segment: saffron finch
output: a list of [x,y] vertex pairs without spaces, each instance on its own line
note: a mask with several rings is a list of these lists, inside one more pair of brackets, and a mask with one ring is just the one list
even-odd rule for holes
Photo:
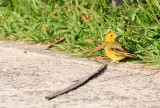
[[113,32],[111,32],[107,34],[105,38],[105,52],[108,57],[114,61],[119,61],[125,59],[127,57],[137,58],[137,56],[133,54],[128,53],[123,47],[120,43],[116,42],[115,40],[119,35]]

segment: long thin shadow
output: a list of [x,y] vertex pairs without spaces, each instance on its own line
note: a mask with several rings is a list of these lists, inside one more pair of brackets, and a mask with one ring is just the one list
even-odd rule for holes
[[101,67],[96,70],[98,71],[94,71],[96,72],[90,74],[87,76],[80,79],[76,82],[73,84],[72,84],[64,89],[58,91],[45,97],[47,100],[50,100],[56,97],[65,93],[67,93],[72,90],[74,90],[84,85],[90,81],[91,80],[99,76],[103,73],[104,73],[107,68],[108,64],[109,63],[107,63],[103,64],[102,66],[99,66]]

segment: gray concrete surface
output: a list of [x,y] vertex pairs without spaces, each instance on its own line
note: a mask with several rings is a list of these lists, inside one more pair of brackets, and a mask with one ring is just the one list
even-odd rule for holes
[[45,96],[51,93],[61,89],[73,83],[78,79],[91,73],[97,69],[101,65],[96,62],[88,60],[83,58],[72,58],[64,55],[58,52],[53,52],[46,50],[46,46],[37,44],[38,45],[26,45],[19,43],[12,43],[1,41],[0,44],[0,102],[0,108],[160,108],[160,74],[159,70],[153,70],[145,68],[138,64],[131,64],[123,63],[117,65],[113,65],[109,64],[108,68],[103,74],[96,78],[90,81],[85,85],[77,89],[66,94],[60,96],[50,101],[45,100]]

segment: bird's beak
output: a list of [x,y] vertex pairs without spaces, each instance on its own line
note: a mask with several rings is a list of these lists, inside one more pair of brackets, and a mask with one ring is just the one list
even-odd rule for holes
[[116,34],[116,37],[120,36],[118,35],[120,34]]

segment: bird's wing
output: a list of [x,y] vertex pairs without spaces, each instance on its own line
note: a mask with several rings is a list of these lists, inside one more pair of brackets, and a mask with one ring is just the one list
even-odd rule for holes
[[120,44],[116,42],[113,42],[110,48],[110,51],[111,49],[114,53],[115,51],[115,55],[120,56],[121,56],[125,57],[126,55],[125,56],[126,52],[123,46]]

